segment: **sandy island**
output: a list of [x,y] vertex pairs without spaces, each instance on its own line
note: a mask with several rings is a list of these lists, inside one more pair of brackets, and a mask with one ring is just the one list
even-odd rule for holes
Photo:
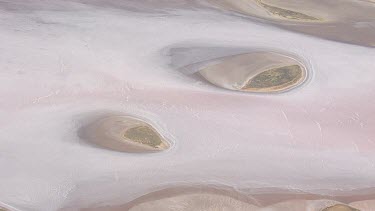
[[169,142],[155,129],[155,127],[145,121],[135,117],[123,115],[112,115],[98,120],[82,128],[80,132],[80,137],[98,146],[117,151],[136,153],[154,152],[161,151],[168,149],[170,146]]
[[302,64],[302,63],[290,57],[278,53],[268,52],[255,52],[221,58],[216,64],[206,67],[198,72],[208,81],[216,86],[231,90],[251,92],[277,92],[289,90],[301,84],[306,78],[307,74],[306,69]]

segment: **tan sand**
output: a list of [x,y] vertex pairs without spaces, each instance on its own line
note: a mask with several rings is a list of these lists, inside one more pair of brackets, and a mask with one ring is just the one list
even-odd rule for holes
[[81,135],[82,138],[94,144],[105,148],[123,152],[155,152],[168,149],[170,146],[169,142],[150,124],[138,118],[130,116],[120,115],[112,115],[98,120],[81,129]]
[[252,53],[226,57],[221,59],[213,65],[206,67],[199,71],[199,72],[206,80],[215,85],[226,89],[239,91],[254,92],[277,92],[289,90],[301,84],[305,80],[307,75],[306,68],[298,61],[290,57],[278,53],[268,52],[256,52]]
[[375,211],[375,200],[365,200],[363,201],[358,201],[350,203],[350,205],[359,209],[359,210],[366,211]]

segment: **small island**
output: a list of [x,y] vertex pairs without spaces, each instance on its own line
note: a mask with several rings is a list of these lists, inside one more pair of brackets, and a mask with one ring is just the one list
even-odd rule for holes
[[149,123],[136,117],[124,115],[111,115],[96,121],[83,128],[81,133],[82,138],[98,146],[117,151],[133,153],[142,153],[163,151],[169,148],[170,146],[169,142]]
[[290,57],[279,53],[269,52],[255,52],[232,56],[219,59],[215,64],[204,68],[199,71],[200,75],[209,82],[215,85],[226,89],[247,92],[251,92],[266,93],[286,91],[294,88],[303,83],[307,76],[307,71],[302,63]]

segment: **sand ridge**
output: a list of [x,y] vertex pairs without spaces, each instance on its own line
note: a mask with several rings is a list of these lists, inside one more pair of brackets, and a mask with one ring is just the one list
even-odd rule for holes
[[[210,187],[173,187],[150,193],[138,198],[133,201],[123,205],[113,206],[107,206],[83,209],[83,211],[147,211],[151,210],[158,211],[189,211],[193,210],[212,211],[299,211],[303,210],[316,211],[371,211],[375,208],[371,205],[375,200],[351,202],[347,204],[331,199],[327,199],[323,196],[313,195],[296,195],[288,199],[281,199],[284,197],[281,193],[279,196],[272,196],[281,200],[278,202],[263,206],[259,203],[263,200],[256,195],[246,195],[230,188]],[[371,206],[371,209],[361,209],[366,206]]]

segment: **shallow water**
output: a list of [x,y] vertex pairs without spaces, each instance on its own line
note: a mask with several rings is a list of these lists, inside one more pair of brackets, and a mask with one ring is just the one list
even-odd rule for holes
[[[176,187],[206,186],[227,187],[232,190],[230,196],[239,195],[252,198],[256,195],[258,203],[245,204],[259,210],[290,208],[296,193],[305,193],[297,206],[317,205],[319,200],[327,201],[327,207],[339,202],[364,211],[374,209],[375,159],[375,119],[373,106],[375,102],[375,50],[371,46],[374,21],[370,4],[362,1],[361,5],[343,0],[343,10],[349,10],[345,18],[328,23],[286,22],[277,18],[249,14],[212,4],[208,1],[82,1],[55,1],[0,0],[0,69],[0,167],[0,206],[10,210],[35,210],[40,211],[97,209],[127,205],[153,192]],[[306,81],[288,91],[273,93],[251,93],[225,89],[215,86],[197,74],[197,70],[217,64],[223,58],[259,51],[281,52],[301,62],[308,69]],[[80,137],[79,129],[110,113],[134,116],[148,121],[172,146],[167,150],[155,153],[129,153],[112,150],[90,143]],[[311,15],[305,8],[292,6],[298,1],[264,1],[268,4]],[[336,8],[334,1],[326,1],[321,7]],[[307,8],[321,9],[312,1],[306,1]],[[354,4],[362,14],[350,10]],[[342,34],[342,30],[350,30],[352,34]],[[152,203],[153,197],[145,201]],[[328,14],[323,9],[320,14]]]

